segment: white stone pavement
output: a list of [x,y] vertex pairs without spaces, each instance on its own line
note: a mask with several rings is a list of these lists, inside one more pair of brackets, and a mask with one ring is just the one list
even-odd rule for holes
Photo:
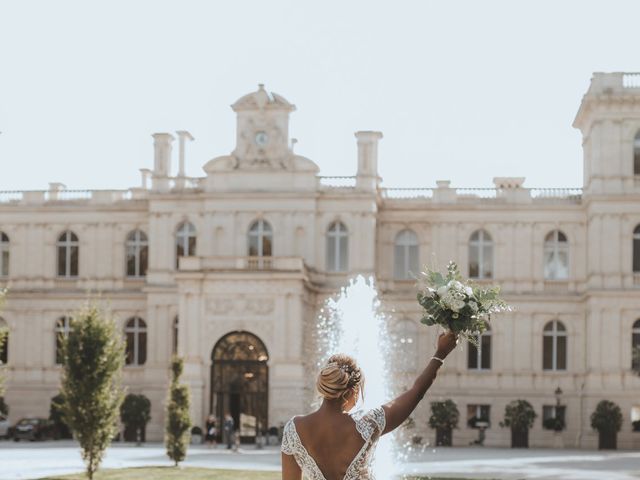
[[[619,451],[606,453],[589,451],[538,449],[521,450],[482,448],[437,448],[412,453],[403,464],[403,472],[448,477],[469,477],[481,479],[500,479],[509,480],[532,479],[576,480],[640,480],[640,452]],[[82,471],[83,467],[77,446],[71,441],[63,442],[26,443],[0,442],[0,480],[31,479]],[[192,446],[184,465],[196,467],[263,470],[278,471],[280,467],[279,451],[273,447],[262,450],[243,448],[237,453],[221,449],[212,450],[204,446]],[[108,450],[102,468],[118,468],[138,466],[171,466],[161,444],[149,444],[139,447],[128,444],[116,444]]]

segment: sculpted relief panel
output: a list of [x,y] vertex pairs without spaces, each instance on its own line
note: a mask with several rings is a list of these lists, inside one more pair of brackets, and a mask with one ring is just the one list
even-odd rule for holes
[[254,316],[259,315],[266,315],[272,313],[275,308],[275,304],[274,299],[268,298],[239,298],[235,299],[227,298],[208,298],[206,308],[208,313],[212,315]]

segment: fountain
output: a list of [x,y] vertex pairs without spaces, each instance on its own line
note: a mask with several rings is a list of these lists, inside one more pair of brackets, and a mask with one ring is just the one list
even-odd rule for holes
[[[318,317],[317,330],[318,360],[317,367],[323,365],[332,353],[345,353],[354,357],[363,370],[365,377],[365,396],[356,407],[367,410],[381,405],[392,399],[394,394],[390,380],[389,363],[391,351],[390,338],[388,334],[386,318],[380,311],[380,303],[373,278],[365,278],[359,275],[335,297],[328,299]],[[381,437],[376,454],[374,468],[378,478],[391,478],[395,470],[395,455],[394,434]]]

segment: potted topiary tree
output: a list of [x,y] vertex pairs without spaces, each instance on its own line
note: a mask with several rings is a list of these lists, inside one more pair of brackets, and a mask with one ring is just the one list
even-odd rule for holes
[[591,416],[591,427],[599,432],[599,449],[617,449],[617,434],[620,430],[622,425],[622,415],[620,407],[612,401],[603,400],[599,402],[595,410]]
[[450,398],[444,401],[431,403],[431,415],[428,421],[429,427],[436,429],[436,446],[452,446],[452,432],[453,428],[457,428],[459,419],[459,412],[455,403]]
[[507,427],[511,428],[511,448],[528,448],[529,444],[528,438],[529,430],[532,426],[537,415],[529,402],[525,400],[516,400],[508,404],[505,409],[504,420],[500,424],[501,427]]
[[124,441],[135,442],[139,444],[145,441],[146,437],[146,426],[150,419],[150,409],[151,405],[150,401],[145,395],[139,394],[127,394],[120,408],[120,418],[124,426]]

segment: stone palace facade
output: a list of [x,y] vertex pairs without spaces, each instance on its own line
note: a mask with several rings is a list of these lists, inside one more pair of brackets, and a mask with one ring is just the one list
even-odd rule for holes
[[[573,124],[583,133],[584,189],[535,189],[524,187],[524,178],[496,178],[494,188],[453,188],[448,181],[437,181],[437,188],[384,188],[379,177],[377,148],[381,132],[357,131],[357,171],[354,177],[322,177],[316,163],[294,152],[287,125],[295,105],[261,87],[231,105],[238,118],[235,151],[205,163],[203,177],[189,178],[184,175],[186,141],[193,140],[187,131],[177,131],[178,174],[172,169],[173,134],[155,133],[153,170],[142,169],[142,186],[125,190],[72,191],[57,183],[45,191],[0,192],[0,285],[11,289],[0,322],[9,328],[8,348],[4,356],[11,421],[26,415],[48,416],[50,400],[59,391],[59,339],[69,331],[68,316],[92,295],[110,307],[127,341],[127,361],[123,378],[129,392],[146,394],[153,404],[147,439],[162,438],[169,358],[174,351],[185,357],[185,381],[191,385],[193,422],[202,426],[207,415],[248,414],[262,427],[278,426],[293,414],[308,411],[313,381],[310,336],[319,307],[356,273],[374,275],[400,356],[396,364],[398,386],[408,385],[433,353],[436,331],[422,327],[412,274],[436,257],[443,268],[450,258],[478,282],[499,283],[515,311],[498,318],[477,349],[466,344],[448,360],[429,398],[453,398],[461,412],[460,428],[454,432],[454,444],[467,445],[479,436],[476,422],[487,422],[485,445],[509,445],[509,431],[499,426],[507,402],[527,398],[539,413],[529,439],[532,446],[596,447],[598,435],[590,429],[590,414],[601,399],[613,400],[622,408],[624,423],[618,439],[620,448],[640,448],[640,400],[640,360],[633,358],[633,346],[640,346],[640,74],[595,73]],[[433,442],[434,432],[427,428],[428,400],[417,409],[413,433]],[[564,414],[567,428],[560,436],[544,428],[542,419]]]

